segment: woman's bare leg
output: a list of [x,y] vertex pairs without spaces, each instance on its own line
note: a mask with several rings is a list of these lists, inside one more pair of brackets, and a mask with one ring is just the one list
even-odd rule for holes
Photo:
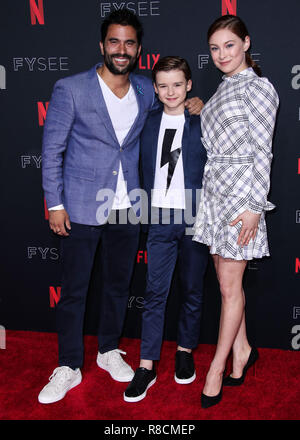
[[227,358],[238,334],[239,334],[237,345],[241,344],[244,336],[244,326],[243,321],[245,300],[242,285],[243,276],[247,261],[237,261],[223,258],[219,256],[214,256],[214,261],[220,286],[222,302],[218,341],[215,355],[207,375],[203,393],[208,396],[213,396],[218,394],[220,390]]
[[251,347],[249,344],[246,331],[245,312],[244,311],[240,327],[232,347],[233,353],[233,370],[230,375],[234,378],[238,378],[242,376],[244,366],[246,365],[249,355],[251,351]]

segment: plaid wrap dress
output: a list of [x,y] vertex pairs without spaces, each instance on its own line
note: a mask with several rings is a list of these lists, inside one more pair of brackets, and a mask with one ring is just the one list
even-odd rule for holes
[[[207,151],[208,160],[205,167],[199,207],[194,228],[194,240],[210,246],[210,253],[237,260],[249,260],[269,255],[269,250],[265,218],[265,211],[272,210],[275,206],[267,200],[270,184],[270,172],[272,157],[272,141],[276,115],[279,103],[278,96],[274,88],[267,78],[258,77],[251,67],[230,77],[224,75],[223,80],[216,92],[203,108],[201,115],[201,123],[203,136],[202,141]],[[239,233],[241,229],[241,222],[234,226],[229,225],[235,218],[246,210],[261,214],[256,238],[251,240],[247,246],[242,247],[237,244]]]

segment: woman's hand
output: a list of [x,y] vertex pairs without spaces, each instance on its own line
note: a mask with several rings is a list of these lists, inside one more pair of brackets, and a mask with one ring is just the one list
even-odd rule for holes
[[242,222],[242,226],[238,239],[237,243],[241,246],[248,245],[250,241],[250,238],[254,240],[257,232],[259,220],[261,214],[259,214],[253,213],[247,210],[246,210],[230,223],[230,227],[235,225],[239,222],[241,221]]

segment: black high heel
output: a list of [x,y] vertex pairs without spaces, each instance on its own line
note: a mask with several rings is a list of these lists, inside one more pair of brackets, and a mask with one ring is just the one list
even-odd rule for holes
[[209,396],[205,395],[202,391],[201,396],[201,407],[205,409],[206,409],[213,406],[217,404],[221,401],[222,397],[223,385],[224,380],[225,372],[223,374],[223,378],[220,391],[217,395],[213,396]]
[[234,378],[230,376],[230,375],[224,378],[223,383],[224,386],[239,386],[243,384],[248,370],[255,363],[259,357],[259,354],[257,349],[253,347],[250,352],[248,360],[243,370],[242,376],[238,378]]

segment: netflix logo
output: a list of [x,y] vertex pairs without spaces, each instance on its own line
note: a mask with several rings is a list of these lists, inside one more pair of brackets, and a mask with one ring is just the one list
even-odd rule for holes
[[37,102],[38,118],[38,122],[39,126],[43,126],[46,118],[47,109],[48,109],[49,102],[44,102],[46,103],[41,102]]
[[33,25],[43,25],[45,24],[44,13],[44,9],[43,0],[29,0],[30,16],[32,26]]
[[222,15],[226,15],[228,14],[233,15],[237,15],[237,0],[222,0],[221,3],[221,7]]
[[296,258],[295,261],[295,273],[299,273],[300,269],[300,259],[298,258]]
[[55,288],[54,286],[50,286],[49,289],[49,293],[50,307],[53,308],[56,306],[60,299],[61,295],[61,287],[57,287]]
[[138,64],[138,68],[141,70],[152,70],[159,59],[160,58],[160,54],[144,54],[139,57]]
[[139,250],[137,254],[137,258],[136,262],[139,264],[142,263],[146,264],[148,263],[147,256],[147,251],[145,250]]

